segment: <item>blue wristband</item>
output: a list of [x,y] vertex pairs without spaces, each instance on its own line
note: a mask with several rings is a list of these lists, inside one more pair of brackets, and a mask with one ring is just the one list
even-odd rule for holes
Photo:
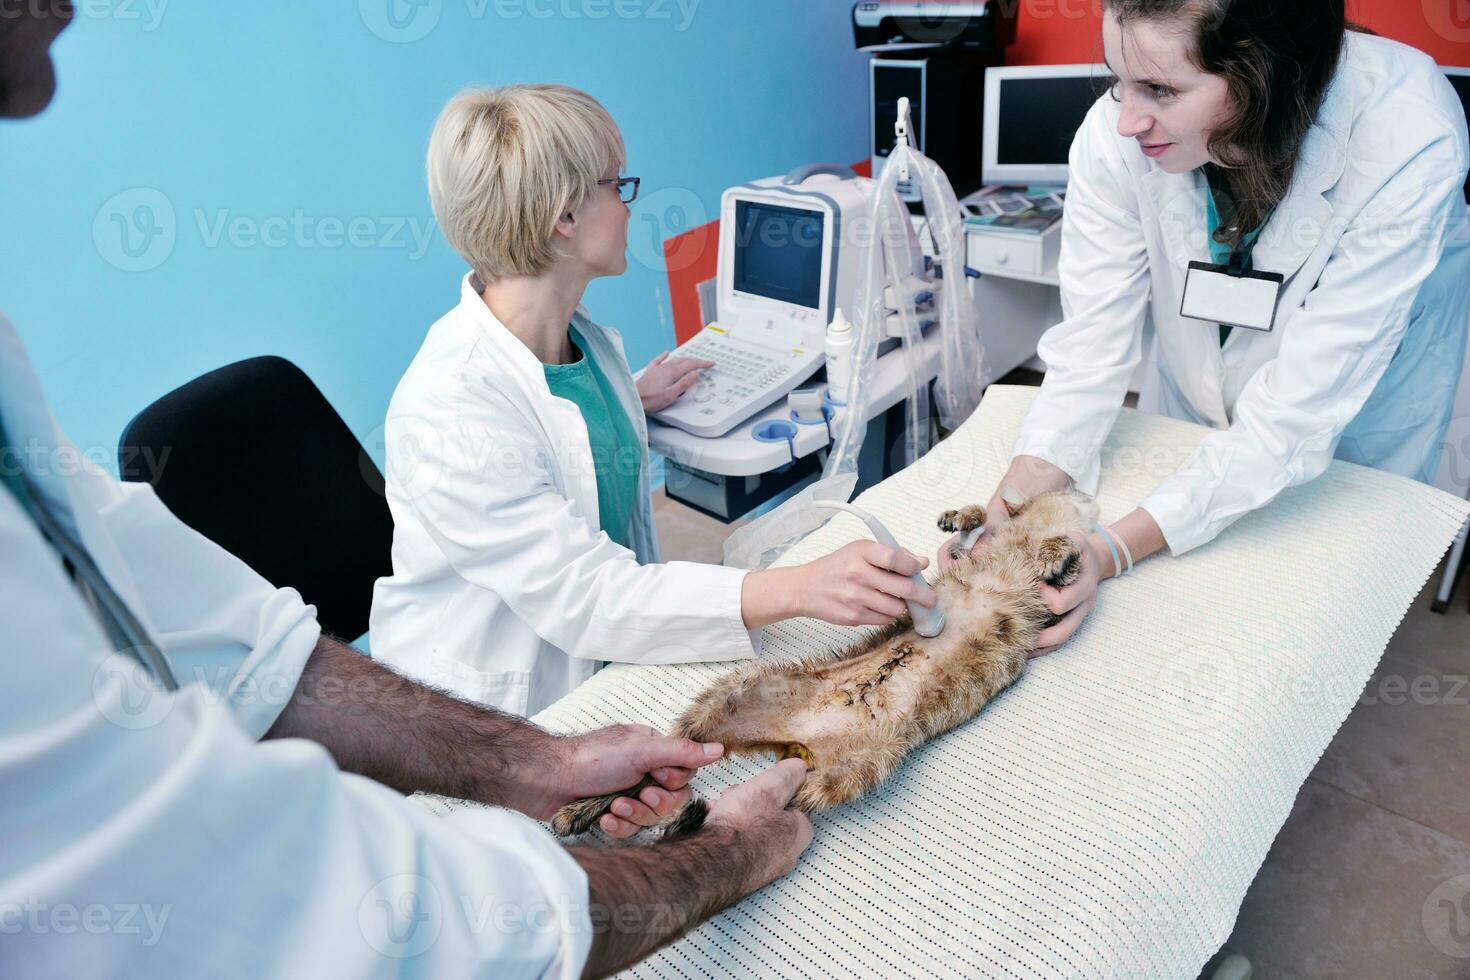
[[1115,577],[1121,576],[1122,572],[1122,562],[1118,551],[1111,537],[1103,527],[1095,524],[1092,528],[1092,531],[1102,537],[1108,547],[1115,566]]

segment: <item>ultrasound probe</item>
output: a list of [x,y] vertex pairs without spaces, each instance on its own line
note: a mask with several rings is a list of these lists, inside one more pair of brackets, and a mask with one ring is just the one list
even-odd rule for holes
[[[917,633],[926,638],[938,636],[943,630],[945,625],[945,617],[939,606],[928,608],[912,600],[905,600]],[[844,511],[863,521],[879,543],[900,550],[900,546],[888,530],[876,517],[851,504],[820,500],[814,502],[816,506]],[[920,571],[910,577],[918,584],[925,585],[929,584]]]

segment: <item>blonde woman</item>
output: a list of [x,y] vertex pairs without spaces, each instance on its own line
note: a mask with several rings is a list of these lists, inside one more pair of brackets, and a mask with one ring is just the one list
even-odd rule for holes
[[890,623],[909,597],[932,606],[934,592],[909,580],[928,560],[863,541],[804,566],[755,572],[686,562],[661,563],[652,517],[645,413],[677,398],[691,364],[655,363],[637,386],[617,332],[594,323],[580,304],[589,280],[624,272],[629,209],[640,179],[620,175],[626,157],[620,132],[604,108],[588,94],[558,85],[524,85],[463,92],[444,108],[430,140],[427,171],[433,209],[443,233],[469,266],[458,304],[434,324],[392,398],[386,430],[388,500],[394,517],[393,574],[376,586],[371,621],[373,656],[464,697],[523,715],[539,711],[590,677],[604,661],[652,663],[735,660],[759,654],[761,627],[791,616],[810,616],[845,625]]

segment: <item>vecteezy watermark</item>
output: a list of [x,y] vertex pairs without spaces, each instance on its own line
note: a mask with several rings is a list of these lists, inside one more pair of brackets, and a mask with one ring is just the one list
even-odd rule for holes
[[201,240],[206,248],[217,248],[223,243],[236,248],[340,248],[401,250],[408,249],[409,260],[417,260],[426,253],[433,234],[433,223],[416,217],[388,216],[379,217],[359,216],[348,219],[332,216],[313,216],[298,208],[288,216],[269,216],[262,219],[246,215],[234,215],[227,209],[217,209],[209,213],[197,208],[193,213]]
[[[299,207],[286,214],[260,216],[235,213],[231,208],[191,208],[189,227],[204,248],[267,249],[375,249],[403,251],[412,262],[425,256],[432,241],[435,226],[431,219],[415,216],[371,215],[350,216],[314,215]],[[181,233],[174,203],[156,188],[136,187],[115,194],[100,206],[93,223],[93,242],[104,261],[125,272],[145,272],[159,267],[172,255]]]
[[154,905],[147,903],[90,903],[82,905],[65,902],[47,902],[32,894],[24,902],[0,901],[0,935],[37,934],[71,935],[82,932],[92,935],[139,935],[141,947],[151,947],[157,944],[173,908],[172,904]]
[[363,22],[373,34],[386,41],[397,43],[409,43],[423,38],[437,26],[442,12],[442,0],[358,0],[359,14]]
[[[112,446],[94,446],[83,449],[70,443],[46,444],[33,437],[22,443],[0,447],[0,476],[12,477],[24,475],[32,479],[44,476],[73,477],[94,470],[105,470],[116,457]],[[154,483],[160,477],[171,453],[171,447],[126,447],[122,454],[122,477]]]
[[[473,22],[492,18],[500,21],[557,19],[600,21],[608,19],[668,21],[678,33],[688,30],[701,0],[462,0],[466,17]],[[444,0],[358,0],[360,18],[369,31],[381,39],[393,43],[410,43],[424,38],[438,26],[444,12]]]
[[1470,874],[1460,874],[1441,882],[1428,896],[1421,909],[1421,924],[1426,937],[1439,952],[1456,959],[1470,959]]
[[[628,228],[628,250],[633,261],[645,268],[660,272],[685,270],[699,260],[711,243],[695,236],[680,238],[684,233],[705,226],[711,219],[711,210],[692,189],[674,186],[666,186],[642,195],[633,205]],[[706,233],[717,233],[713,228]]]
[[0,0],[0,22],[23,18],[38,20],[59,18],[68,20],[78,17],[87,19],[137,23],[145,33],[152,32],[160,25],[169,0],[45,0]]
[[105,658],[94,672],[92,680],[92,695],[94,704],[105,719],[120,728],[133,731],[151,728],[163,722],[169,715],[176,699],[174,695],[159,688],[153,679],[130,654]]
[[358,919],[360,932],[371,947],[381,955],[397,958],[408,958],[427,951],[437,939],[443,924],[444,906],[437,887],[426,877],[416,874],[399,874],[385,878],[368,891],[359,904]]
[[561,934],[584,930],[597,934],[607,933],[668,935],[681,931],[692,919],[693,909],[674,903],[600,903],[562,894],[532,901],[508,900],[500,895],[462,893],[446,899],[436,882],[419,873],[401,873],[387,876],[368,890],[358,905],[358,925],[364,940],[380,955],[407,959],[429,950],[451,919],[458,928],[475,936],[494,934],[504,936]]
[[165,722],[180,697],[188,695],[206,703],[226,705],[244,712],[263,705],[277,713],[289,702],[299,706],[326,705],[354,710],[375,709],[402,719],[415,719],[428,709],[430,700],[413,681],[390,671],[374,670],[346,675],[310,675],[299,678],[289,673],[238,676],[236,666],[228,664],[207,667],[172,662],[171,666],[181,690],[177,693],[163,690],[140,664],[150,659],[127,651],[103,659],[92,674],[92,698],[99,713],[110,723],[127,730],[147,729]]
[[362,458],[366,467],[374,455],[385,460],[384,480],[387,491],[402,499],[416,500],[433,491],[445,477],[472,476],[501,488],[549,479],[555,469],[563,479],[593,478],[597,473],[611,472],[621,476],[637,476],[643,463],[643,446],[621,446],[611,452],[595,448],[585,456],[558,459],[549,447],[528,442],[476,421],[461,419],[459,425],[446,427],[441,420],[404,414],[393,416],[360,438],[367,452]]
[[1206,732],[1220,728],[1236,717],[1242,698],[1240,672],[1224,648],[1207,643],[1187,646],[1176,651],[1159,667],[1155,677],[1153,694],[1161,714],[1179,729],[1195,732]]
[[157,268],[172,254],[177,239],[177,222],[172,202],[162,192],[153,188],[139,187],[122,191],[108,199],[98,210],[93,223],[93,242],[103,259],[118,269],[128,272],[142,272]]

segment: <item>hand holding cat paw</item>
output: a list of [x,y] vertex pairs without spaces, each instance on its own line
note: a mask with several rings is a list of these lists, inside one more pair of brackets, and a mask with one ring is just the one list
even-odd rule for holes
[[691,794],[688,784],[695,769],[720,759],[724,748],[716,743],[703,744],[661,734],[647,725],[616,725],[560,740],[560,778],[546,816],[559,807],[580,798],[600,796],[636,786],[648,775],[654,781],[632,796],[619,798],[597,824],[610,837],[627,837],[656,824],[689,801]]
[[1029,656],[1033,658],[1051,652],[1071,637],[1094,607],[1099,583],[1103,575],[1104,563],[1097,549],[1106,547],[1096,540],[1096,535],[1072,534],[1079,547],[1080,560],[1075,579],[1068,585],[1059,588],[1042,581],[1039,591],[1056,619],[1038,634]]

